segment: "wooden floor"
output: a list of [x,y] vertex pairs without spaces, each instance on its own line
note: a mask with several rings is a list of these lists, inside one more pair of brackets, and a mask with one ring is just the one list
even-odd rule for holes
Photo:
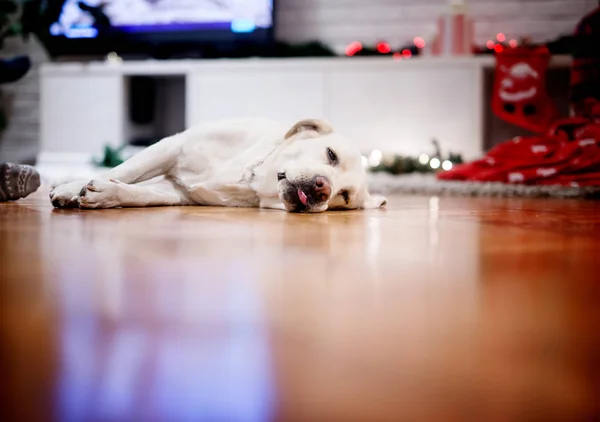
[[387,211],[337,212],[318,215],[293,215],[278,211],[192,207],[94,211],[52,210],[44,190],[24,201],[0,205],[0,407],[3,421],[205,421],[209,422],[316,421],[591,421],[600,416],[600,203],[580,201],[460,198],[391,197]]

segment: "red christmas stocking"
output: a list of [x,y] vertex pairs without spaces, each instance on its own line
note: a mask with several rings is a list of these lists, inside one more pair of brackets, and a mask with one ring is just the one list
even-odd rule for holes
[[556,108],[547,94],[546,87],[546,71],[550,56],[546,47],[530,48],[522,47],[507,49],[496,55],[496,67],[492,103],[492,110],[500,118],[510,123],[536,133],[542,133],[546,131],[552,122],[558,115]]

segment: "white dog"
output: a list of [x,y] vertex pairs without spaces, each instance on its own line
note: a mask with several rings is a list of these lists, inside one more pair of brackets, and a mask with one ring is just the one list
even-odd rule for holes
[[353,147],[326,122],[311,119],[298,122],[291,129],[276,122],[259,119],[238,119],[197,126],[179,134],[163,139],[110,171],[98,180],[68,183],[56,187],[50,194],[53,205],[60,208],[76,207],[89,208],[137,207],[169,205],[194,205],[271,208],[297,212],[320,212],[330,209],[380,208],[386,204],[386,198],[368,195],[366,177],[359,151]]

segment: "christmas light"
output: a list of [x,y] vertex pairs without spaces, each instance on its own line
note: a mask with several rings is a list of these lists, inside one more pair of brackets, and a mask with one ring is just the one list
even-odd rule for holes
[[379,165],[381,161],[382,157],[382,152],[376,149],[371,152],[371,153],[368,161],[370,165],[374,167]]
[[500,42],[504,42],[506,39],[506,37],[504,33],[498,33],[496,37],[497,41]]
[[509,46],[512,48],[516,48],[518,45],[518,44],[517,40],[513,39],[512,38],[509,42]]
[[376,47],[377,51],[382,54],[386,54],[391,52],[391,47],[389,43],[385,42],[381,42],[376,45]]
[[496,44],[494,48],[494,51],[497,53],[499,53],[503,51],[503,46],[500,44]]
[[347,46],[345,50],[345,54],[348,56],[352,56],[361,51],[363,47],[361,43],[357,41],[351,43]]
[[413,41],[415,46],[418,48],[422,49],[423,48],[427,45],[426,44],[425,40],[421,37],[415,37]]
[[407,59],[411,57],[412,56],[412,52],[410,50],[406,49],[405,48],[402,52],[402,57]]
[[365,156],[361,156],[361,162],[367,171],[379,173],[386,173],[395,175],[412,173],[416,172],[421,173],[434,173],[438,171],[442,168],[446,171],[463,162],[462,157],[456,154],[443,155],[436,140],[433,140],[434,150],[431,154],[423,153],[414,157],[397,155],[388,153],[383,154],[381,150],[374,150]]
[[491,50],[492,49],[494,48],[495,44],[496,43],[492,40],[488,40],[485,45],[486,45],[487,48]]
[[399,61],[402,60],[402,54],[398,52],[395,52],[392,56],[395,61]]

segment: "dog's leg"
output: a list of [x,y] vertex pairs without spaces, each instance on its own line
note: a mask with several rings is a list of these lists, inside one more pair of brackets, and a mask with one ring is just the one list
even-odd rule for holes
[[[175,165],[180,154],[185,137],[185,134],[180,134],[164,139],[142,151],[125,162],[100,176],[96,180],[117,180],[126,184],[132,184],[142,182],[158,176],[166,175]],[[51,191],[50,196],[52,203],[55,207],[64,208],[77,207],[79,194],[88,181],[77,181],[58,186]]]
[[185,134],[180,134],[166,138],[147,148],[120,165],[107,172],[102,178],[106,180],[117,180],[126,184],[133,184],[145,181],[159,176],[166,175],[175,165],[182,149],[182,145],[185,139]]
[[273,209],[286,211],[286,209],[282,202],[277,198],[265,198],[260,201],[259,207],[265,209]]
[[81,191],[78,197],[79,207],[84,208],[95,209],[102,208],[133,207],[187,205],[194,204],[189,198],[186,191],[174,182],[168,179],[163,179],[154,183],[132,185],[113,180],[93,180],[86,185]]

